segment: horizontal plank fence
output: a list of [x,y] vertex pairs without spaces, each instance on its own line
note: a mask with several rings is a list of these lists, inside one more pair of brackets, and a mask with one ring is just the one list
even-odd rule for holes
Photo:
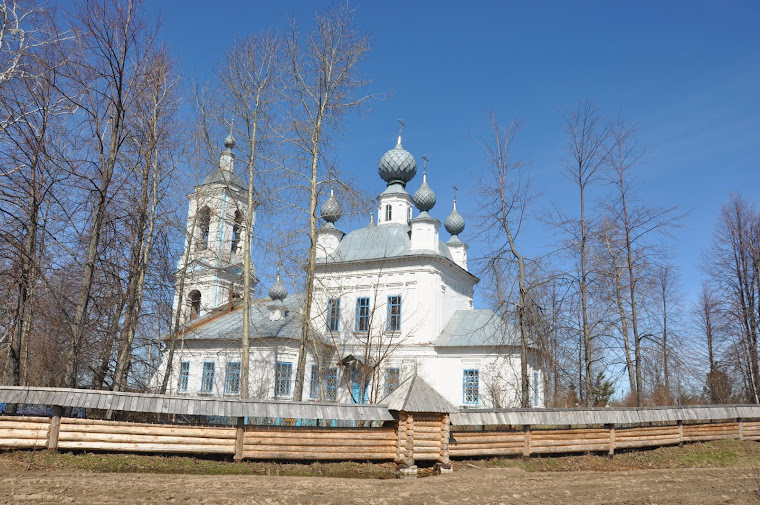
[[[18,407],[32,406],[50,415],[0,415],[0,449],[35,449],[226,456],[239,460],[363,460],[396,462],[400,470],[416,474],[416,462],[436,464],[444,471],[450,471],[450,458],[551,455],[594,452],[612,454],[618,451],[724,439],[760,440],[760,406],[741,405],[630,409],[510,409],[488,410],[467,409],[451,412],[407,412],[380,405],[353,405],[281,402],[267,402],[182,398],[94,391],[35,389],[25,396],[19,396],[21,388],[0,387],[0,401],[12,399]],[[160,421],[156,423],[101,419],[107,414],[99,407],[108,405],[138,410],[120,410],[121,415],[134,414]],[[73,407],[87,409],[88,418],[65,417],[63,409]],[[312,425],[286,426],[299,419],[311,421]]]
[[449,450],[450,457],[527,456],[545,454],[562,454],[596,452],[606,452],[613,455],[616,450],[628,449],[649,448],[695,442],[725,439],[760,440],[760,421],[728,421],[691,424],[678,423],[671,425],[632,427],[617,427],[611,424],[604,428],[536,429],[529,428],[476,431],[458,431],[452,428]]
[[393,427],[385,428],[355,429],[348,428],[338,429],[327,428],[321,429],[295,428],[265,429],[245,428],[242,457],[251,459],[284,460],[392,460],[396,457],[397,439],[396,431]]

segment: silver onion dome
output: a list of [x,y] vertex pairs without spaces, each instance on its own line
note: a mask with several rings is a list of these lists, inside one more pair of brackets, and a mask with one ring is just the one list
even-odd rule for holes
[[224,144],[225,148],[230,149],[234,148],[235,146],[235,141],[231,133],[225,138]]
[[415,205],[420,211],[425,212],[431,210],[434,206],[436,202],[436,195],[427,183],[426,178],[426,170],[423,174],[423,181],[421,186],[415,193],[413,198]]
[[321,216],[326,222],[330,223],[334,223],[339,220],[342,214],[342,209],[339,203],[335,197],[332,188],[331,190],[330,197],[322,205],[320,210]]
[[399,135],[396,147],[386,152],[382,157],[378,166],[378,172],[381,178],[389,185],[394,182],[398,182],[404,185],[412,179],[416,174],[416,162],[412,154],[403,149],[401,142],[401,136]]
[[458,212],[456,208],[456,201],[455,199],[452,212],[446,219],[444,223],[445,229],[453,236],[457,236],[463,232],[465,228],[465,223],[464,219]]
[[283,301],[288,295],[287,289],[280,279],[279,273],[278,273],[276,281],[269,291],[269,295],[272,300],[279,301]]

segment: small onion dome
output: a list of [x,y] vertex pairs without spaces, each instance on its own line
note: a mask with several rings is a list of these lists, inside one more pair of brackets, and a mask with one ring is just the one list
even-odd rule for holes
[[235,141],[231,133],[225,138],[224,144],[225,148],[230,149],[234,148],[235,146]]
[[436,202],[436,198],[435,194],[426,181],[426,171],[423,174],[423,181],[421,186],[415,193],[413,198],[415,205],[419,210],[424,212],[432,209]]
[[281,281],[278,273],[275,284],[271,287],[269,291],[269,295],[272,300],[278,301],[282,301],[287,297],[288,293],[285,285]]
[[381,178],[389,185],[393,182],[400,182],[403,186],[412,179],[416,173],[416,162],[411,153],[403,149],[401,142],[401,136],[399,135],[397,146],[384,154],[381,159],[378,166],[378,172]]
[[454,201],[453,209],[450,215],[446,219],[444,223],[445,229],[453,236],[457,236],[463,232],[465,228],[465,223],[464,219],[458,212],[456,208],[456,201]]
[[333,223],[340,219],[342,213],[342,209],[339,203],[335,197],[332,188],[331,193],[329,198],[325,201],[321,207],[321,216],[325,221],[329,223]]

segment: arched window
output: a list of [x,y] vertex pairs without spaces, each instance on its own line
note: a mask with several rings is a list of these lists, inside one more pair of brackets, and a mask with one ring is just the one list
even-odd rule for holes
[[232,230],[231,253],[237,253],[241,236],[241,232],[243,219],[243,214],[239,211],[236,210]]
[[199,316],[201,304],[201,294],[198,290],[194,290],[189,293],[190,307],[190,321],[195,320]]
[[200,230],[200,242],[198,245],[199,248],[204,250],[208,248],[209,235],[210,225],[210,210],[208,206],[204,206],[198,213],[198,226]]
[[392,217],[392,206],[389,204],[387,204],[385,210],[385,220],[387,221],[391,221]]

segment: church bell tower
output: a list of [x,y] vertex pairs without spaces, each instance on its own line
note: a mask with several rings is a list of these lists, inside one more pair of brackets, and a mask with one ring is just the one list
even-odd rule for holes
[[[206,177],[188,197],[189,202],[186,229],[185,250],[180,260],[175,280],[175,293],[173,307],[174,315],[180,310],[180,322],[186,323],[203,316],[215,309],[242,297],[243,285],[244,242],[251,240],[253,230],[245,230],[245,218],[247,211],[247,187],[243,180],[234,173],[234,152],[235,142],[230,134],[225,140],[218,169]],[[185,278],[181,293],[180,287],[183,270]],[[251,287],[257,283],[253,273]],[[255,210],[252,227],[255,223]]]

